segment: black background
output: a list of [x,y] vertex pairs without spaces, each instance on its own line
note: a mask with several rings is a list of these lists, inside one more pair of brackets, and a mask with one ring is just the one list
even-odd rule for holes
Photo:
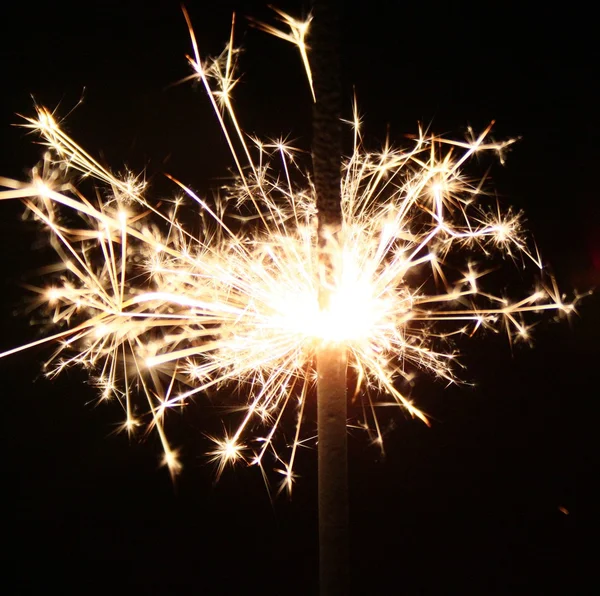
[[[588,524],[584,503],[596,461],[591,412],[596,398],[598,298],[594,295],[580,304],[580,317],[554,325],[549,316],[536,328],[535,347],[510,349],[505,337],[488,336],[460,344],[467,377],[476,387],[445,387],[420,375],[413,397],[434,419],[431,430],[397,412],[387,414],[386,459],[359,435],[350,437],[351,554],[354,594],[579,594],[596,592],[580,565],[580,529]],[[4,478],[3,541],[9,553],[8,593],[29,593],[41,588],[88,594],[106,585],[114,592],[170,594],[314,594],[317,588],[316,450],[303,450],[297,468],[300,478],[291,501],[281,496],[272,505],[256,468],[229,471],[213,486],[214,471],[203,454],[209,446],[203,433],[221,427],[221,411],[198,399],[171,428],[175,443],[182,448],[184,471],[174,484],[159,463],[160,448],[155,438],[129,444],[125,436],[112,434],[122,415],[117,406],[93,406],[95,395],[82,371],[72,370],[51,383],[38,374],[48,351],[35,349],[0,361]],[[487,3],[483,5],[377,2],[347,5],[343,19],[343,70],[348,118],[354,84],[370,145],[374,147],[387,135],[399,143],[422,122],[437,132],[461,136],[469,123],[478,131],[495,118],[495,138],[522,137],[505,165],[492,168],[495,187],[502,199],[527,212],[528,226],[564,289],[588,289],[600,280],[596,67],[591,19],[576,8]],[[189,39],[178,2],[14,3],[2,9],[0,48],[2,90],[0,175],[23,179],[42,152],[23,131],[10,125],[33,112],[31,96],[64,117],[83,95],[85,101],[66,119],[65,127],[81,144],[114,169],[146,170],[153,194],[173,192],[161,173],[167,171],[204,193],[216,187],[232,163],[203,91],[192,83],[168,87],[188,74]],[[238,11],[238,40],[245,48],[234,102],[244,129],[264,137],[286,134],[309,149],[311,101],[295,48],[248,27],[244,16],[271,18],[262,2],[189,2],[188,6],[203,56],[218,54],[228,39],[231,11]],[[35,229],[19,221],[20,206],[6,201],[0,205],[3,278],[0,351],[35,338],[38,331],[21,312],[27,291],[17,285],[52,255],[37,245]],[[310,6],[288,1],[277,5],[298,16]]]

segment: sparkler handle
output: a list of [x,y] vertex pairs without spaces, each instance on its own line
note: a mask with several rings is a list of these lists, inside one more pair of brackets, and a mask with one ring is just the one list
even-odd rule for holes
[[320,596],[342,596],[348,594],[348,493],[346,377],[347,358],[345,346],[330,345],[322,347],[318,354],[317,370],[318,374],[317,389],[318,411],[318,489],[320,564]]

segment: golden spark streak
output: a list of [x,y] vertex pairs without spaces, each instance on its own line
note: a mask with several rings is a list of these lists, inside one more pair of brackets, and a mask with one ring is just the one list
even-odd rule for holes
[[[504,326],[511,339],[529,339],[529,316],[549,309],[568,316],[575,306],[565,302],[554,281],[515,301],[494,294],[485,283],[495,255],[521,259],[541,271],[541,259],[524,238],[519,216],[488,202],[480,184],[469,181],[461,170],[471,156],[486,151],[499,154],[513,142],[487,142],[491,126],[467,142],[448,140],[420,132],[409,149],[394,149],[387,143],[379,154],[364,150],[356,101],[353,108],[354,147],[344,164],[341,191],[343,219],[342,232],[325,246],[332,269],[326,277],[318,256],[315,195],[310,179],[297,167],[291,148],[282,141],[267,143],[254,139],[250,145],[234,112],[230,96],[236,82],[233,31],[223,56],[202,62],[187,12],[194,57],[188,60],[206,90],[230,148],[239,175],[222,191],[221,200],[205,200],[174,179],[207,221],[199,236],[187,231],[177,215],[182,199],[166,214],[144,197],[145,185],[133,176],[117,177],[65,134],[50,112],[43,107],[24,125],[36,131],[48,147],[44,167],[34,169],[28,183],[0,178],[0,200],[20,200],[49,236],[60,262],[47,272],[48,286],[32,288],[56,332],[46,338],[3,352],[0,358],[47,341],[58,346],[46,365],[51,376],[76,363],[89,369],[103,399],[113,397],[122,403],[126,418],[122,428],[131,434],[140,423],[133,401],[141,392],[148,411],[149,427],[157,430],[164,450],[164,462],[174,475],[180,467],[176,451],[169,446],[165,425],[166,412],[212,387],[239,385],[247,396],[242,421],[235,432],[214,440],[215,448],[209,453],[221,473],[226,465],[244,461],[262,466],[267,455],[272,455],[283,478],[282,487],[292,490],[293,466],[302,438],[302,417],[315,380],[315,355],[323,341],[343,343],[356,378],[355,396],[363,400],[361,426],[383,450],[373,393],[386,394],[415,417],[427,422],[426,416],[401,391],[399,384],[419,368],[451,383],[458,380],[453,370],[456,356],[447,338],[459,333],[471,338],[479,329]],[[305,37],[311,20],[300,22],[279,11],[291,34],[258,22],[259,28],[297,45],[311,83]],[[295,404],[298,410],[292,445],[279,445],[277,438],[285,414]],[[71,181],[75,177],[101,185],[94,199],[88,197]],[[326,278],[330,297],[328,308],[319,307],[319,287]],[[80,220],[79,227],[69,227],[62,215],[66,211]],[[240,156],[234,149],[233,138],[243,143]],[[256,435],[256,426],[266,426],[266,435]]]

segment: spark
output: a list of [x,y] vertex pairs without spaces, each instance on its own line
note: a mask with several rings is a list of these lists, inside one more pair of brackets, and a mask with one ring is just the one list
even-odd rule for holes
[[313,99],[313,103],[316,99],[313,84],[312,73],[308,53],[309,48],[306,43],[306,38],[308,34],[312,17],[310,14],[306,20],[300,20],[295,18],[275,7],[271,7],[278,16],[278,20],[288,26],[289,32],[284,31],[274,26],[252,18],[249,19],[252,25],[261,30],[276,37],[289,42],[296,46],[299,50]]
[[[362,123],[355,100],[350,124],[354,132],[353,150],[342,166],[342,230],[324,246],[331,269],[324,271],[318,245],[316,199],[309,175],[302,172],[297,150],[282,139],[266,142],[245,135],[230,100],[237,80],[233,29],[224,53],[216,59],[202,59],[186,12],[193,47],[192,70],[206,90],[229,145],[238,174],[216,199],[203,198],[174,178],[180,192],[165,213],[146,196],[146,183],[131,173],[117,177],[65,133],[51,112],[42,107],[24,125],[39,134],[48,149],[43,162],[25,183],[0,177],[0,200],[20,200],[49,237],[59,261],[45,273],[43,286],[32,286],[35,307],[46,313],[50,336],[4,352],[1,357],[44,343],[56,345],[44,368],[50,377],[75,364],[88,369],[102,399],[120,402],[126,417],[121,429],[132,435],[144,422],[158,433],[164,452],[163,462],[174,476],[181,467],[178,451],[167,441],[166,418],[194,398],[214,389],[233,395],[232,386],[240,389],[242,419],[234,433],[210,438],[215,446],[208,454],[220,475],[227,465],[245,462],[262,467],[268,455],[283,478],[281,488],[290,491],[296,478],[292,468],[299,448],[315,438],[303,436],[304,409],[315,382],[315,356],[322,343],[344,344],[356,383],[354,398],[362,401],[362,418],[350,425],[367,430],[371,443],[383,449],[383,438],[373,396],[384,396],[427,424],[427,416],[400,387],[411,384],[418,369],[451,383],[459,382],[453,335],[473,336],[483,330],[504,328],[511,341],[531,338],[531,317],[548,309],[567,316],[575,311],[552,279],[544,279],[532,294],[512,300],[488,289],[487,278],[507,261],[526,264],[543,274],[541,257],[525,238],[521,215],[490,203],[481,183],[468,178],[463,169],[470,158],[485,151],[501,156],[513,141],[490,142],[491,127],[462,141],[444,139],[420,130],[408,148],[398,149],[387,143],[379,153],[364,149]],[[306,37],[311,19],[300,22],[279,11],[291,34],[257,22],[258,27],[298,46],[312,89]],[[186,201],[202,213],[205,224],[199,234],[187,230],[178,213]],[[284,441],[283,422],[295,410],[296,419],[292,442]],[[319,305],[320,284],[327,284],[329,304]],[[81,189],[92,180],[98,192],[88,195]],[[240,152],[234,149],[234,138],[242,143]]]

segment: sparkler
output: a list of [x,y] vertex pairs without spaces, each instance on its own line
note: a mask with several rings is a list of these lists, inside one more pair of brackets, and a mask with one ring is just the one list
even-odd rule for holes
[[[349,551],[349,527],[347,430],[347,351],[343,341],[322,345],[317,354],[317,399],[319,574],[320,593],[324,596],[347,594],[349,573],[348,557]],[[319,246],[326,249],[331,237],[336,242],[343,225],[342,207],[340,198],[342,145],[341,122],[341,107],[342,99],[338,17],[339,9],[335,0],[323,0],[314,3],[315,25],[311,40],[315,68],[314,89],[312,159],[318,217],[317,235]],[[320,257],[325,276],[320,289],[320,306],[325,309],[331,300],[330,287],[336,283],[332,274],[335,269],[327,250],[323,250]]]
[[[0,178],[0,200],[19,199],[48,236],[58,258],[42,285],[31,287],[35,306],[46,312],[50,333],[41,339],[4,352],[0,358],[43,343],[56,346],[44,368],[49,378],[75,364],[88,369],[102,400],[116,400],[124,410],[123,430],[133,435],[143,425],[159,434],[167,467],[173,475],[181,469],[178,454],[167,438],[166,420],[173,411],[209,390],[237,386],[245,396],[242,419],[235,432],[214,438],[210,455],[220,475],[227,465],[244,462],[264,468],[268,457],[274,458],[282,489],[291,491],[295,479],[293,470],[299,447],[311,437],[303,434],[304,409],[316,379],[315,358],[321,346],[333,343],[344,346],[354,385],[351,395],[362,411],[358,424],[383,451],[383,439],[375,408],[383,396],[427,424],[427,417],[401,388],[421,369],[449,383],[457,382],[457,354],[451,343],[453,336],[472,336],[483,329],[505,330],[510,341],[530,339],[531,316],[547,311],[568,315],[574,311],[551,278],[540,280],[533,292],[515,299],[486,289],[489,274],[508,261],[543,271],[538,250],[526,241],[519,212],[503,211],[485,195],[485,180],[476,183],[462,172],[469,159],[488,151],[502,158],[513,141],[497,142],[490,139],[491,127],[462,141],[441,138],[420,129],[408,148],[398,149],[387,142],[379,152],[366,150],[356,101],[350,123],[354,138],[352,154],[342,163],[341,199],[342,223],[340,231],[318,242],[316,198],[310,174],[302,172],[295,149],[281,141],[263,141],[245,136],[230,99],[236,83],[236,49],[232,35],[221,57],[202,60],[188,18],[193,48],[191,76],[204,86],[231,152],[237,174],[214,201],[204,198],[174,179],[182,194],[159,204],[146,197],[146,185],[139,177],[115,175],[66,134],[54,114],[42,107],[24,125],[39,134],[47,148],[42,165],[34,169],[28,182]],[[304,42],[309,24],[279,13],[291,32],[278,35],[297,45],[307,69],[310,55]],[[189,203],[201,213],[203,225],[198,233],[187,227],[181,213]],[[291,441],[282,440],[281,420],[291,408],[297,420]],[[319,304],[319,291],[327,287],[329,303]],[[95,195],[82,190],[91,181],[97,189]],[[319,255],[323,250],[329,259],[326,271]]]

